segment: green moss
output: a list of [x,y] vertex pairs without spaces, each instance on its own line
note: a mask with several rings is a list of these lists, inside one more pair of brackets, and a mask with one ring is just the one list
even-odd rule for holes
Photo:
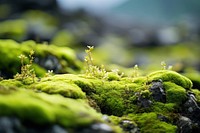
[[[59,81],[43,81],[36,83],[31,86],[31,88],[33,88],[39,91],[45,92],[49,94],[59,94],[65,97],[74,98],[86,98],[86,95],[85,94],[77,85],[68,83],[63,81],[61,81],[57,80]],[[52,77],[53,79],[53,76]]]
[[114,80],[120,80],[121,77],[116,73],[114,72],[108,72],[107,75],[107,80],[111,81]]
[[17,88],[18,87],[22,87],[23,86],[22,82],[14,79],[7,79],[9,80],[4,80],[0,81],[0,85],[7,87],[16,87]]
[[166,97],[167,103],[174,103],[179,104],[183,103],[186,99],[187,98],[186,94],[186,90],[182,87],[177,85],[174,83],[168,82],[164,82],[164,87],[166,90]]
[[186,77],[181,75],[174,71],[168,70],[159,70],[161,71],[156,71],[148,75],[147,74],[149,81],[151,81],[160,79],[165,82],[167,82],[168,81],[176,84],[186,89],[191,89],[192,85],[192,83],[190,79],[186,78]]
[[59,32],[53,37],[55,38],[53,38],[51,43],[57,46],[66,46],[64,47],[68,46],[68,47],[73,45],[75,41],[75,37],[70,33],[71,32],[65,31],[64,30]]
[[[75,53],[72,49],[65,47],[60,47],[42,44],[37,44],[33,41],[27,41],[20,44],[12,40],[0,40],[0,50],[1,48],[0,55],[0,65],[1,63],[0,69],[4,75],[6,75],[10,78],[18,72],[20,71],[20,65],[21,67],[20,59],[17,57],[22,54],[26,56],[28,56],[30,51],[33,50],[35,51],[34,57],[37,58],[43,59],[51,55],[58,59],[60,66],[61,64],[61,70],[60,68],[59,73],[75,73],[80,71],[82,63],[76,58],[76,54]],[[47,70],[38,64],[34,63],[33,62],[33,66],[35,69],[36,75],[39,76],[44,76],[47,71]],[[28,62],[28,59],[25,61]]]
[[27,25],[26,21],[25,21],[21,19],[16,19],[18,20],[9,20],[1,22],[0,23],[0,34],[1,38],[9,39],[13,39],[19,41],[23,40],[26,34],[28,28]]
[[176,131],[177,127],[169,123],[168,123],[161,121],[157,118],[157,114],[152,112],[152,113],[135,114],[130,114],[129,117],[130,118],[134,120],[138,125],[141,130],[142,133],[176,133]]
[[80,69],[81,64],[79,60],[77,58],[75,52],[71,49],[67,47],[59,47],[52,45],[41,44],[37,44],[33,41],[25,41],[27,42],[23,42],[22,45],[25,51],[27,48],[30,51],[32,49],[36,52],[35,56],[40,58],[44,58],[50,55],[54,56],[59,60],[59,64],[60,62],[62,68],[61,73],[67,73],[69,69],[65,69],[68,68],[73,68],[70,72],[72,72],[74,68],[74,72],[75,71],[79,71]]
[[174,112],[176,107],[176,104],[174,103],[167,103],[155,102],[154,104],[153,102],[152,112],[155,112],[160,113],[167,114],[171,112]]
[[101,115],[96,113],[93,109],[83,102],[71,99],[60,97],[62,96],[54,95],[49,95],[42,93],[35,93],[28,91],[21,91],[13,93],[14,92],[9,95],[0,95],[0,108],[4,108],[0,110],[0,116],[15,116],[26,122],[31,122],[37,124],[43,125],[44,124],[51,124],[53,123],[61,125],[65,127],[75,127],[86,126],[94,122],[101,121]]
[[192,81],[193,85],[193,88],[198,89],[200,89],[200,73],[196,71],[197,72],[192,72],[186,73],[183,75],[187,77]]

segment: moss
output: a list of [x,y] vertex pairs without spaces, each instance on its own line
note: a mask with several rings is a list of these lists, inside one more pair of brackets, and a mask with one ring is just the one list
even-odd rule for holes
[[52,55],[56,57],[59,61],[60,65],[61,63],[62,71],[60,72],[64,73],[68,72],[64,70],[70,70],[64,68],[73,68],[75,72],[76,71],[80,70],[81,63],[80,62],[77,58],[75,52],[71,49],[67,47],[59,47],[52,45],[41,44],[37,44],[33,41],[25,41],[27,42],[23,42],[22,45],[24,47],[24,51],[27,47],[29,51],[32,49],[36,52],[36,54],[35,56],[40,58],[44,58],[50,55]]
[[[122,121],[125,120],[126,121],[127,120],[131,122],[129,123],[124,123],[123,126],[123,128],[128,129],[137,127],[137,124],[132,120],[126,116],[120,117],[115,116],[111,115],[110,117],[109,115],[109,120],[110,120],[112,124],[120,126],[121,129],[122,127],[120,124],[122,124]],[[127,131],[123,131],[126,133],[127,133]],[[134,130],[129,131],[131,132]],[[122,130],[121,132],[123,132]],[[131,125],[133,126],[130,126]]]
[[107,75],[107,80],[111,81],[114,80],[120,80],[121,77],[117,74],[114,72],[108,72]]
[[174,71],[168,70],[159,70],[161,71],[156,71],[147,75],[150,82],[154,80],[158,80],[160,79],[165,82],[169,81],[178,85],[186,89],[191,89],[192,85],[192,84],[191,80],[185,77]]
[[192,81],[193,85],[193,88],[198,89],[200,89],[200,73],[196,71],[197,72],[192,72],[186,73],[183,75],[187,77]]
[[13,93],[10,95],[0,95],[0,108],[4,108],[0,110],[0,115],[3,116],[15,116],[19,118],[25,122],[31,122],[37,124],[43,125],[44,124],[57,124],[61,125],[65,127],[73,127],[86,126],[94,122],[101,122],[101,115],[97,113],[85,103],[84,102],[66,98],[56,95],[49,95],[42,93],[34,93],[30,91],[20,91]]
[[[29,88],[33,88],[37,90],[38,91],[47,92],[45,93],[52,94],[59,94],[65,97],[74,98],[86,98],[86,95],[85,94],[77,85],[68,83],[63,81],[59,81],[60,80],[56,81],[42,81],[34,84]],[[53,79],[53,76],[52,77]]]
[[[34,57],[38,59],[43,59],[51,55],[58,59],[59,63],[62,67],[57,71],[60,73],[75,73],[80,71],[81,67],[81,62],[76,58],[76,54],[75,53],[72,49],[65,47],[58,47],[49,45],[41,44],[37,44],[33,41],[27,41],[20,44],[12,40],[0,40],[0,50],[1,48],[0,55],[0,64],[1,64],[0,68],[1,72],[6,78],[10,78],[18,72],[19,72],[21,64],[20,63],[20,59],[17,57],[22,54],[26,56],[28,56],[30,51],[34,49],[35,53]],[[33,66],[35,70],[37,76],[42,76],[46,74],[45,68],[44,68],[38,64],[34,63],[33,62]],[[28,58],[27,61],[28,63]]]
[[186,91],[183,87],[179,86],[174,83],[169,82],[165,82],[164,85],[164,87],[166,91],[166,97],[167,103],[174,103],[178,104],[178,105],[182,103],[186,100],[187,96],[186,95]]
[[73,43],[74,45],[75,39],[75,38],[70,32],[66,31],[62,30],[64,31],[60,31],[53,37],[55,38],[53,38],[51,43],[57,46],[66,46],[64,47],[69,46],[67,47],[72,46]]
[[168,123],[161,121],[157,118],[157,114],[153,112],[149,113],[135,114],[130,114],[129,117],[130,118],[134,120],[138,125],[141,130],[142,133],[176,133],[176,131],[177,127],[169,123]]
[[1,38],[8,39],[13,39],[19,41],[23,40],[25,38],[27,30],[28,29],[26,21],[25,21],[21,19],[18,19],[14,20],[9,20],[1,22],[0,23],[0,34]]
[[4,80],[0,81],[0,85],[7,87],[17,87],[15,88],[19,87],[18,88],[23,86],[22,82],[14,79],[7,79],[9,80]]
[[176,108],[176,104],[174,103],[167,103],[155,102],[154,104],[153,102],[152,112],[155,112],[165,114],[165,115],[171,112],[174,112]]

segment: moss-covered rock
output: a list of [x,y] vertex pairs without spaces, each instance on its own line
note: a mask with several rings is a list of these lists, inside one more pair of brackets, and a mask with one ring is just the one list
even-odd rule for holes
[[175,103],[180,104],[184,102],[187,98],[186,92],[185,88],[182,87],[170,82],[165,82],[164,84],[164,88],[166,88],[166,97],[167,103]]
[[65,98],[59,95],[50,95],[43,93],[35,93],[31,91],[23,90],[19,90],[21,91],[16,91],[5,94],[0,93],[0,117],[13,117],[13,116],[19,119],[22,123],[23,124],[30,123],[33,125],[42,126],[55,125],[55,124],[59,125],[63,127],[68,131],[72,133],[76,132],[77,130],[80,131],[85,128],[90,128],[92,124],[104,123],[109,127],[112,132],[119,133],[121,132],[120,129],[103,121],[102,116],[100,113],[98,113],[88,105],[85,101],[81,100],[76,100],[68,98]]
[[[188,98],[187,95],[187,91],[193,91],[199,101],[199,91],[197,90],[191,89],[192,83],[189,79],[175,72],[166,70],[156,71],[146,76],[136,77],[124,77],[114,74],[118,78],[111,78],[100,79],[93,76],[89,76],[82,74],[59,74],[42,78],[30,84],[26,84],[22,81],[19,81],[15,79],[5,80],[0,81],[1,95],[3,98],[11,101],[6,104],[6,100],[2,100],[2,108],[5,108],[9,114],[2,112],[2,114],[7,115],[13,114],[25,121],[32,121],[36,123],[58,123],[63,126],[73,126],[68,124],[69,120],[81,127],[82,123],[77,120],[70,120],[74,118],[79,119],[80,115],[74,116],[67,116],[71,113],[80,114],[71,106],[86,106],[92,110],[91,107],[103,114],[112,115],[111,122],[115,125],[121,125],[124,131],[131,125],[137,125],[141,132],[176,132],[177,127],[174,123],[176,120],[177,112],[180,111],[181,107]],[[18,106],[13,104],[15,102],[12,98],[18,99],[15,101],[20,103],[22,99],[29,99],[23,101],[20,108],[25,108],[29,114],[33,113],[27,109],[29,104],[32,110],[37,109],[36,114],[44,120],[40,120],[36,118],[31,119],[28,114],[24,116],[21,114],[21,110],[17,108]],[[157,101],[153,98],[151,88],[157,85],[154,89],[161,87],[166,95],[166,101]],[[97,117],[94,115],[95,120],[101,120],[98,113]],[[65,108],[70,109],[70,113],[63,111]],[[57,121],[56,117],[65,117]],[[156,84],[158,80],[160,84]],[[124,120],[128,120],[128,124]],[[86,121],[84,119],[80,121]],[[74,108],[79,110],[79,108]]]
[[147,75],[148,77],[148,79],[150,82],[154,80],[158,80],[160,79],[165,82],[169,81],[170,82],[174,83],[180,86],[181,86],[186,89],[190,89],[192,86],[192,84],[191,80],[190,80],[184,76],[183,76],[178,73],[174,71],[166,70],[159,70],[161,71],[156,71]]
[[48,95],[44,93],[34,93],[30,91],[18,91],[8,94],[4,95],[0,94],[0,108],[2,108],[0,111],[0,115],[3,116],[11,116],[16,115],[14,116],[18,117],[24,121],[27,121],[32,122],[36,124],[49,124],[56,123],[66,127],[82,126],[90,124],[94,122],[101,122],[101,115],[96,113],[93,109],[83,102],[67,98],[64,98],[58,95]]
[[136,124],[137,122],[140,128],[142,133],[153,133],[151,132],[160,133],[175,133],[177,129],[177,127],[176,126],[160,120],[159,121],[158,114],[151,112],[153,113],[147,113],[132,115],[134,114],[129,115],[129,118],[131,118],[136,121]]
[[[50,69],[50,70],[54,70],[55,73],[75,73],[81,70],[81,63],[76,57],[76,56],[75,52],[71,49],[67,47],[59,47],[51,45],[43,44],[37,44],[33,41],[27,41],[22,43],[18,43],[12,40],[0,40],[0,50],[1,48],[0,55],[0,61],[1,67],[0,65],[1,76],[8,78],[10,78],[18,72],[19,72],[21,64],[20,63],[20,59],[17,57],[22,54],[26,55],[28,57],[30,51],[33,50],[35,51],[35,56],[34,54],[35,59],[33,65],[33,69],[34,67],[37,76],[44,76],[45,73]],[[28,64],[28,59],[24,62]]]
[[42,81],[31,86],[30,88],[33,88],[37,90],[38,91],[47,92],[45,93],[52,94],[59,94],[65,97],[73,98],[77,99],[78,98],[86,98],[86,96],[84,92],[82,91],[80,87],[79,87],[75,84],[68,83],[63,80],[64,81],[59,81],[59,80],[51,82],[53,81],[50,80],[48,81]]

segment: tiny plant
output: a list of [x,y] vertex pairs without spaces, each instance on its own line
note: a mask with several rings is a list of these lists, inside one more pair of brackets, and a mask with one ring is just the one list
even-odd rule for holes
[[21,73],[17,73],[14,77],[15,79],[23,81],[28,78],[31,78],[33,83],[34,81],[35,83],[35,79],[36,77],[34,69],[32,67],[34,59],[34,52],[32,49],[29,54],[29,63],[27,64],[25,64],[26,58],[27,60],[27,56],[26,56],[22,54],[19,56],[19,57],[21,61]]
[[166,70],[166,67],[167,65],[165,61],[162,61],[161,64],[162,70]]
[[94,48],[94,46],[87,46],[88,49],[85,50],[86,54],[85,58],[85,62],[87,66],[86,71],[86,75],[89,75],[93,72],[91,67],[93,66],[93,60],[92,55],[91,55]]
[[134,78],[139,76],[139,68],[137,64],[136,64],[133,69],[133,72],[131,76],[132,77]]
[[53,70],[48,70],[47,73],[46,72],[44,77],[49,77],[53,76]]
[[86,53],[85,60],[87,66],[86,71],[86,75],[92,77],[102,78],[102,79],[106,78],[106,73],[107,73],[104,67],[104,65],[101,65],[101,67],[94,65],[92,56],[92,52],[94,48],[94,46],[87,46],[88,49],[85,50]]
[[163,61],[161,62],[162,70],[173,70],[173,66],[171,65],[170,64],[167,68],[167,65],[165,61]]

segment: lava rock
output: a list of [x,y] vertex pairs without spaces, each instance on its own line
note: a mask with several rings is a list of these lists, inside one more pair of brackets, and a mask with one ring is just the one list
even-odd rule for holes
[[120,122],[120,126],[123,130],[124,131],[127,133],[140,133],[140,129],[132,122],[129,120],[123,120]]
[[155,101],[166,103],[166,97],[165,90],[163,86],[163,83],[161,79],[154,81],[153,80],[151,84],[153,85],[149,88],[150,92],[152,92],[152,96]]

